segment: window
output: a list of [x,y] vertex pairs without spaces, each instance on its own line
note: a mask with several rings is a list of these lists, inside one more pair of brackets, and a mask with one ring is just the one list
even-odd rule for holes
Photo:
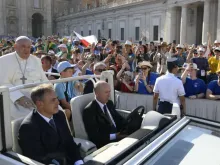
[[124,38],[124,28],[121,28],[121,39],[123,42]]
[[91,35],[91,30],[89,30],[89,35]]
[[40,0],[34,0],[34,8],[40,8]]
[[81,36],[83,36],[83,31],[81,31]]
[[109,29],[109,31],[108,35],[109,33],[108,38],[111,39],[111,29]]
[[135,27],[135,40],[138,41],[140,40],[140,27]]
[[157,25],[153,27],[153,39],[154,41],[158,40],[158,25]]
[[98,39],[102,38],[101,37],[101,30],[99,28],[98,33]]

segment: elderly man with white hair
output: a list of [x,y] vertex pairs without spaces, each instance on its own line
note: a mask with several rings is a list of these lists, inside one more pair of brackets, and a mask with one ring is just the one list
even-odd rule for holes
[[[48,80],[42,68],[42,65],[40,59],[30,54],[31,45],[31,41],[28,37],[24,36],[21,36],[16,39],[14,47],[15,51],[15,52],[8,54],[4,56],[0,57],[0,86],[14,87],[14,86],[31,83],[36,83],[46,81]],[[10,92],[11,106],[11,115],[12,119],[18,118],[24,116],[25,116],[35,107],[30,99],[30,89],[21,89],[23,90],[19,90],[12,92]]]
[[[83,94],[86,94],[93,93],[94,86],[93,81],[95,82],[99,81],[95,78],[92,79],[94,80],[88,80],[85,84],[84,90]],[[106,70],[106,66],[105,63],[101,62],[99,62],[95,64],[93,68],[93,73],[96,75],[101,75],[101,72]]]

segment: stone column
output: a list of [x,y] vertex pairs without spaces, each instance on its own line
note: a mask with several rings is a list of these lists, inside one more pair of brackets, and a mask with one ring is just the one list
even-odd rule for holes
[[48,0],[46,1],[47,5],[46,14],[46,18],[47,22],[45,26],[46,26],[46,31],[43,32],[47,34],[43,34],[47,36],[52,35],[52,22],[53,24],[52,17],[52,0]]
[[207,32],[210,32],[209,29],[210,31],[209,26],[210,12],[210,0],[205,0],[204,3],[204,11],[203,20],[203,24],[202,39],[202,43],[207,42]]
[[182,6],[181,19],[180,35],[180,44],[184,44],[186,41],[186,36],[187,32],[186,34],[187,22],[187,6]]
[[20,13],[21,11],[20,15],[19,20],[20,27],[19,32],[20,30],[19,35],[28,35],[28,24],[27,9],[27,0],[20,0]]
[[[220,40],[220,0],[218,0],[218,7],[217,11],[218,9],[217,23],[217,40]],[[214,38],[214,40],[215,40],[215,39]]]
[[4,7],[3,2],[4,1],[0,0],[0,35],[5,35],[4,27],[5,21],[4,20],[3,7]]
[[165,42],[166,40],[169,44],[170,43],[174,40],[176,40],[176,27],[177,29],[176,24],[176,8],[171,8],[167,10],[166,15],[165,30]]

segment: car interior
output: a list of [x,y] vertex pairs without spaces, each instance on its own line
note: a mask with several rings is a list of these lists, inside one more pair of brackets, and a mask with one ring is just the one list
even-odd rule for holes
[[[174,104],[172,114],[159,114],[158,112],[146,110],[143,106],[139,107],[132,111],[130,110],[125,110],[115,109],[126,119],[137,113],[143,117],[143,120],[140,129],[136,131],[127,137],[118,142],[109,144],[97,150],[95,144],[90,141],[86,132],[82,118],[82,112],[88,103],[94,99],[94,94],[81,95],[76,97],[71,100],[72,122],[70,123],[74,137],[74,141],[78,144],[80,144],[80,151],[82,156],[87,164],[117,164],[122,161],[124,161],[126,156],[128,158],[129,153],[136,152],[141,148],[146,145],[157,136],[167,129],[179,119],[179,107]],[[0,87],[0,106],[1,128],[0,126],[1,136],[0,146],[1,152],[0,156],[5,156],[9,159],[11,159],[8,164],[14,164],[10,161],[16,161],[24,164],[33,165],[38,165],[43,164],[36,161],[26,157],[22,155],[22,151],[18,143],[17,139],[19,128],[24,118],[24,117],[16,119],[11,121],[9,108],[10,106],[10,101],[9,97],[8,88],[4,87]],[[114,100],[117,108],[118,101],[120,96],[116,95]],[[141,108],[145,113],[142,115],[140,112]]]

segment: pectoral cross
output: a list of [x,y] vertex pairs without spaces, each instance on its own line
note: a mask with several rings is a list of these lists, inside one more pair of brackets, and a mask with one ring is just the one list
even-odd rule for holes
[[25,80],[27,80],[27,78],[25,78],[24,74],[22,78],[19,79],[22,80],[22,83],[25,84]]

